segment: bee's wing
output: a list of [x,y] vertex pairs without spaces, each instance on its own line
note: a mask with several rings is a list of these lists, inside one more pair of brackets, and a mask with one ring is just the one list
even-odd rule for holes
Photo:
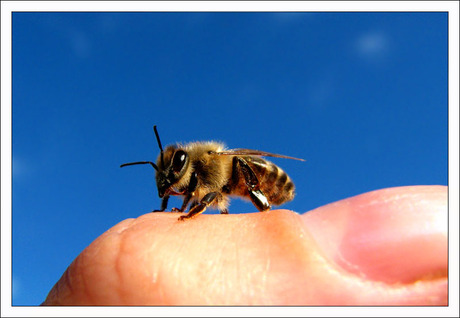
[[237,155],[258,156],[277,157],[279,158],[292,159],[296,160],[305,161],[304,159],[297,158],[283,155],[266,152],[257,150],[238,148],[240,149],[233,149],[224,151],[216,152],[211,152],[218,155]]

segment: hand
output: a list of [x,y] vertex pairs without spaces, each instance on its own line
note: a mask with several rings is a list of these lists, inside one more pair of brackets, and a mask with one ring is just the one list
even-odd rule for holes
[[330,204],[301,215],[285,210],[277,210],[247,214],[201,215],[189,220],[177,221],[178,213],[150,213],[137,218],[124,220],[100,236],[76,258],[50,292],[43,305],[447,305],[447,186],[414,186],[386,189],[367,193]]

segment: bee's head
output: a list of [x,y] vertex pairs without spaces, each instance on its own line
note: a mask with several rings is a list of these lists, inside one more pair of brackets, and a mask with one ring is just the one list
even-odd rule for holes
[[183,178],[189,166],[189,156],[186,151],[175,146],[168,146],[164,152],[161,147],[161,143],[159,143],[161,153],[157,160],[157,165],[158,167],[156,175],[156,179],[159,197],[162,198],[166,195],[177,195],[182,194],[183,190],[178,185]]
[[189,156],[186,151],[175,146],[168,146],[164,152],[163,149],[156,126],[153,126],[154,130],[160,150],[160,154],[157,160],[157,164],[150,161],[145,161],[126,163],[121,165],[120,167],[142,164],[150,164],[156,171],[156,181],[160,198],[162,198],[166,195],[181,195],[184,191],[184,186],[186,186],[190,179],[190,177],[184,177],[189,166]]

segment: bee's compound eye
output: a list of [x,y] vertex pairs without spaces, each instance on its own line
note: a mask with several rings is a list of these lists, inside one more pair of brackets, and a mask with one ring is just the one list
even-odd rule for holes
[[173,170],[176,172],[179,172],[183,167],[186,161],[187,156],[186,152],[182,150],[178,150],[174,155],[172,163]]

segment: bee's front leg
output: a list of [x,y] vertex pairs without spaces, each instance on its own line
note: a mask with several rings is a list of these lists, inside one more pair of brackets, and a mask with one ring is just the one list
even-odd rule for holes
[[173,207],[172,212],[183,212],[185,211],[190,200],[193,196],[193,194],[197,187],[198,182],[198,178],[196,172],[193,172],[191,176],[190,180],[184,200],[182,205],[180,209],[176,208],[174,208]]
[[211,204],[217,196],[218,196],[219,192],[211,192],[207,194],[201,199],[201,200],[199,204],[195,205],[194,207],[190,209],[189,213],[180,217],[179,216],[179,220],[183,220],[197,215],[205,211],[207,206]]
[[161,206],[160,210],[154,210],[151,212],[164,212],[166,209],[168,204],[169,196],[164,196],[162,200]]

